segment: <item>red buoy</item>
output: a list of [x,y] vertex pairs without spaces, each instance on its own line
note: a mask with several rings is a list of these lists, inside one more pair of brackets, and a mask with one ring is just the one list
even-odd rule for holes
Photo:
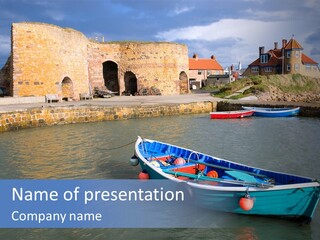
[[254,205],[254,200],[251,198],[250,198],[249,194],[246,194],[244,197],[240,198],[239,202],[239,206],[245,211],[248,211],[252,209]]
[[139,179],[142,180],[146,180],[150,178],[148,173],[144,170],[140,172],[138,176]]
[[174,165],[182,165],[186,163],[185,159],[184,159],[180,157],[174,160]]

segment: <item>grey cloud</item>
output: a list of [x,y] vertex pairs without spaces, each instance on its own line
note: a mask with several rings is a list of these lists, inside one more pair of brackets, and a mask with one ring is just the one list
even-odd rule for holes
[[311,55],[320,55],[320,48],[313,48],[311,51]]
[[306,43],[311,44],[319,44],[320,42],[320,28],[318,29],[306,38]]

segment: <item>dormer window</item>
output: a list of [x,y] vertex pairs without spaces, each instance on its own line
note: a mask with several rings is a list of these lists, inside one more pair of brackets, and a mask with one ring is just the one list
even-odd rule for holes
[[260,63],[267,63],[268,61],[268,54],[262,54],[260,57]]

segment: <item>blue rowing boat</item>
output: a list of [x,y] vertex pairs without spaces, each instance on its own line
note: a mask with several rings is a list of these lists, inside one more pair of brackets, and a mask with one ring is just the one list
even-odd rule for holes
[[192,197],[195,204],[201,207],[214,210],[242,214],[262,215],[284,217],[302,220],[310,224],[319,200],[320,190],[320,185],[318,181],[312,178],[272,171],[245,165],[226,160],[181,147],[153,140],[138,137],[135,146],[135,153],[130,161],[133,166],[140,164],[142,171],[139,175],[139,179],[168,179],[177,182],[183,182],[189,188],[188,191]]
[[270,117],[289,117],[298,115],[300,110],[300,107],[292,108],[269,108],[253,107],[249,107],[243,106],[241,107],[245,110],[253,110],[254,112],[253,116]]

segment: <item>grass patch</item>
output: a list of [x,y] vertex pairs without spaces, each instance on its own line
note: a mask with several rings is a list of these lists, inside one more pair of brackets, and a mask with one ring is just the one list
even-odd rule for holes
[[235,100],[243,98],[249,96],[249,95],[244,94],[240,93],[240,94],[232,96],[229,98]]
[[254,76],[241,79],[226,85],[214,88],[219,90],[219,93],[213,95],[217,97],[223,98],[230,95],[243,88],[251,85],[251,88],[247,89],[244,93],[232,97],[232,99],[237,99],[252,95],[257,95],[262,92],[269,92],[271,88],[276,89],[283,93],[293,94],[310,93],[320,93],[320,79],[308,77],[300,74],[289,74],[285,75],[278,75],[258,76]]
[[282,91],[285,93],[296,93],[294,94],[309,92],[319,92],[320,88],[319,79],[316,79],[305,76],[298,74],[294,74],[292,75],[285,75],[273,80],[272,83]]

